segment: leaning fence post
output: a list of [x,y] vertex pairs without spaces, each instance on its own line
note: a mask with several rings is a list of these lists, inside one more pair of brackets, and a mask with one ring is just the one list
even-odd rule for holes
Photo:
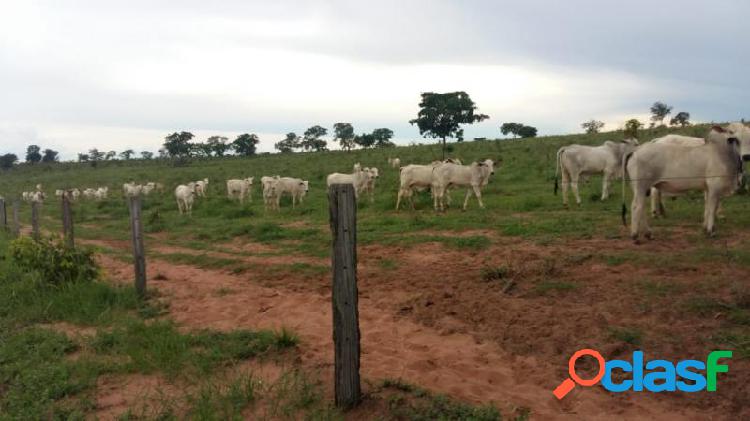
[[37,241],[40,239],[39,222],[39,202],[35,201],[31,201],[31,215],[32,231],[32,235],[33,239]]
[[358,405],[361,397],[360,369],[360,335],[358,315],[358,296],[356,272],[357,266],[356,243],[356,204],[353,186],[349,184],[337,184],[330,187],[329,194],[330,225],[333,239],[332,244],[332,271],[333,275],[332,298],[333,330],[335,374],[335,402],[337,407],[348,408]]
[[141,216],[141,200],[140,196],[134,196],[129,198],[129,203],[131,230],[133,247],[135,279],[135,285],[136,291],[140,297],[145,297],[146,289],[146,272],[145,253],[143,239],[143,228]]
[[12,205],[13,215],[13,235],[17,238],[20,234],[20,230],[19,209],[20,205],[18,201],[16,201],[18,200],[14,201]]
[[74,237],[73,220],[71,207],[70,202],[67,191],[66,190],[62,196],[62,211],[63,233],[65,243],[66,247],[71,248],[75,248],[74,241]]
[[0,225],[3,231],[7,231],[8,226],[7,221],[7,212],[5,200],[2,198],[0,198]]

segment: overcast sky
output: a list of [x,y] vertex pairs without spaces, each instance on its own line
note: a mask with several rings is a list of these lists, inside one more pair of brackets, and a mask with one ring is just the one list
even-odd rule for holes
[[158,150],[165,134],[178,130],[192,131],[201,140],[216,133],[231,137],[246,131],[260,135],[262,151],[270,151],[286,131],[302,132],[316,123],[328,128],[338,121],[351,122],[358,133],[385,126],[394,130],[399,144],[417,140],[420,134],[407,122],[416,115],[420,92],[466,90],[490,119],[466,129],[466,138],[499,136],[499,124],[515,120],[538,127],[541,135],[580,132],[580,122],[596,117],[616,129],[630,116],[646,120],[650,104],[660,99],[700,121],[724,121],[750,117],[750,59],[748,55],[750,4],[747,0],[698,1],[694,0],[631,1],[572,0],[474,1],[467,0],[199,1],[66,1],[0,0],[0,153],[13,152],[21,156],[29,143],[59,150],[66,160],[94,146],[104,150]]

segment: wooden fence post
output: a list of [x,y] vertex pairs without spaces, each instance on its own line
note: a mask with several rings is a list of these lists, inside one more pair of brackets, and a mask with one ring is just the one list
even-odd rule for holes
[[4,199],[0,198],[0,227],[1,227],[3,231],[7,231],[8,226],[7,221],[7,211],[6,204]]
[[143,226],[141,216],[141,200],[140,196],[129,197],[129,206],[134,259],[135,281],[135,285],[136,291],[141,298],[145,297],[146,291],[146,273],[145,252],[143,240]]
[[20,205],[18,201],[14,200],[12,205],[13,215],[13,235],[17,238],[20,234],[20,230],[19,209]]
[[71,248],[75,247],[74,239],[73,218],[70,202],[68,195],[68,191],[65,191],[62,197],[62,212],[63,234],[66,247]]
[[360,335],[358,315],[358,294],[356,272],[357,266],[356,243],[356,204],[353,186],[349,184],[336,184],[329,187],[329,206],[332,237],[332,266],[333,278],[332,295],[333,337],[335,352],[335,405],[342,408],[350,408],[359,404],[361,398],[360,367]]
[[35,241],[37,241],[40,239],[39,222],[39,202],[35,201],[31,201],[31,214],[32,232],[32,236]]

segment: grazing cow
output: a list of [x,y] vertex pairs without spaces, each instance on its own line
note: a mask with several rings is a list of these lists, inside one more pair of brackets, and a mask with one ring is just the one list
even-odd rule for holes
[[73,200],[71,201],[75,201],[78,200],[81,195],[81,191],[77,188],[75,188],[69,191],[70,197]]
[[43,203],[46,198],[46,196],[44,192],[40,190],[38,190],[34,192],[29,192],[29,198],[28,200],[32,203],[36,203],[43,204]]
[[275,190],[276,209],[278,209],[281,197],[284,193],[288,193],[291,195],[293,203],[293,208],[295,207],[298,200],[301,204],[303,202],[303,198],[306,194],[309,188],[308,181],[297,178],[281,177],[276,179]]
[[374,201],[374,195],[375,183],[379,176],[379,172],[377,168],[374,167],[370,168],[366,168],[363,170],[369,172],[369,177],[364,187],[364,191],[369,195],[370,201],[372,204]]
[[327,180],[327,186],[329,187],[334,184],[350,184],[354,185],[355,197],[358,200],[359,195],[365,188],[371,177],[371,173],[362,169],[359,163],[355,163],[353,168],[353,172],[351,174],[333,173],[328,175]]
[[206,178],[205,179],[195,182],[195,192],[198,197],[205,197],[207,193],[208,183],[209,185],[209,180],[210,179]]
[[138,196],[142,193],[143,189],[144,186],[131,181],[131,182],[123,184],[123,191],[125,196],[128,197],[133,197]]
[[576,144],[562,147],[557,151],[556,172],[555,183],[559,172],[562,176],[562,193],[564,206],[568,206],[568,187],[572,188],[577,204],[582,204],[578,188],[578,183],[581,176],[597,174],[603,174],[603,182],[601,201],[606,200],[609,196],[609,184],[611,179],[619,177],[622,169],[622,160],[625,155],[633,150],[638,144],[637,139],[627,139],[620,142],[605,141],[603,145],[594,147]]
[[446,192],[449,187],[467,187],[463,209],[466,210],[469,198],[471,194],[472,190],[477,198],[480,207],[484,208],[481,196],[481,188],[487,185],[489,181],[489,177],[494,174],[494,163],[491,159],[487,159],[479,162],[474,162],[470,165],[461,165],[450,163],[445,163],[436,167],[435,166],[433,178],[433,197],[435,210],[442,211],[445,207],[445,198]]
[[99,187],[96,191],[94,197],[99,200],[106,199],[108,198],[108,187]]
[[631,221],[631,237],[638,243],[642,234],[650,239],[652,234],[648,222],[645,209],[645,202],[651,188],[655,187],[666,193],[677,194],[696,190],[705,192],[704,220],[703,226],[707,234],[713,235],[715,228],[715,216],[721,197],[733,194],[739,186],[738,175],[742,170],[739,141],[733,133],[715,125],[708,134],[703,145],[697,146],[689,146],[666,142],[646,143],[623,160],[624,174],[630,181],[633,194]]
[[55,196],[59,198],[62,198],[65,193],[64,190],[58,189],[55,192]]
[[227,198],[232,199],[238,197],[241,203],[244,203],[245,197],[249,198],[249,201],[252,202],[252,189],[254,177],[250,177],[245,179],[231,179],[226,181],[227,189]]
[[88,199],[92,199],[96,197],[96,190],[92,188],[87,188],[82,193],[84,198]]
[[399,158],[388,158],[388,163],[391,167],[395,169],[399,169],[400,167],[401,162]]
[[264,210],[268,210],[269,206],[272,209],[278,209],[277,192],[277,185],[279,181],[280,177],[279,175],[271,177],[269,176],[263,176],[261,179],[263,190]]
[[189,184],[187,185],[180,185],[176,187],[175,191],[175,195],[178,206],[179,213],[182,214],[187,213],[188,216],[191,216],[192,212],[192,207],[194,202],[195,194],[195,187]]

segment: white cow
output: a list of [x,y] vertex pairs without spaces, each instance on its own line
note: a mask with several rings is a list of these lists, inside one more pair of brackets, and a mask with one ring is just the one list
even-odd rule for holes
[[399,158],[388,158],[388,163],[392,168],[399,169],[400,167],[401,162]]
[[244,203],[245,198],[249,198],[249,201],[252,202],[252,189],[254,177],[250,177],[243,179],[231,179],[226,181],[227,189],[227,198],[232,199],[238,197],[241,203]]
[[[434,169],[442,164],[447,163],[462,164],[458,159],[447,159],[444,161],[434,161],[428,165],[423,165],[411,164],[400,168],[400,183],[396,206],[396,210],[399,210],[400,204],[402,198],[408,198],[410,202],[412,210],[414,209],[413,194],[417,191],[423,191],[428,189],[432,189],[434,178]],[[451,201],[450,195],[446,192],[446,201],[449,206]]]
[[205,179],[195,182],[195,192],[197,196],[201,197],[205,197],[207,193],[208,183],[209,185],[209,180],[210,179],[206,178]]
[[96,190],[92,188],[87,188],[82,193],[84,198],[88,199],[92,199],[96,198]]
[[[671,144],[686,147],[697,147],[705,144],[705,138],[691,137],[673,134],[651,140],[651,143]],[[663,203],[661,190],[655,187],[652,187],[650,192],[651,198],[651,212],[653,217],[666,216],[665,208]]]
[[137,184],[134,183],[136,182],[131,182],[123,184],[123,191],[125,196],[128,197],[133,197],[138,196],[142,193],[143,189],[143,185]]
[[192,207],[194,202],[195,194],[195,188],[189,184],[187,185],[180,185],[176,187],[175,191],[175,195],[178,206],[179,213],[182,214],[186,213],[190,216],[192,213]]
[[94,197],[99,200],[106,199],[108,198],[108,187],[99,187],[96,191]]
[[445,199],[446,193],[449,187],[467,187],[463,209],[466,210],[469,198],[473,190],[480,207],[484,208],[481,196],[481,188],[487,185],[489,181],[489,177],[494,174],[494,163],[490,158],[483,161],[474,162],[470,165],[461,165],[450,163],[445,163],[435,167],[433,178],[433,197],[435,210],[443,211],[445,207]]
[[296,202],[302,203],[304,197],[308,191],[309,187],[308,181],[297,178],[285,177],[281,177],[276,180],[275,185],[276,190],[275,190],[274,194],[276,202],[276,209],[278,209],[281,197],[284,193],[288,193],[291,195],[293,202],[293,209],[296,205]]
[[73,201],[74,201],[78,200],[81,195],[81,191],[77,188],[75,188],[69,191],[70,197]]
[[353,171],[351,174],[333,173],[328,175],[327,180],[327,186],[329,187],[334,184],[351,184],[354,186],[355,198],[358,199],[359,195],[365,188],[370,179],[371,175],[369,171],[364,171],[358,162],[353,167]]
[[268,210],[269,206],[272,209],[278,209],[277,204],[278,204],[277,197],[277,186],[280,176],[277,175],[272,177],[270,176],[263,176],[261,179],[263,190],[264,210]]
[[43,191],[38,190],[34,192],[30,192],[29,197],[29,201],[32,203],[36,203],[43,204],[43,203],[46,198],[46,196]]
[[605,141],[601,146],[571,145],[562,147],[557,151],[556,172],[555,183],[559,172],[562,176],[562,187],[563,205],[568,206],[568,187],[572,188],[577,204],[582,204],[578,188],[578,183],[581,176],[597,174],[603,175],[601,200],[606,200],[609,196],[609,186],[610,180],[621,176],[623,157],[638,145],[637,139],[627,139],[620,142]]
[[375,183],[379,176],[379,170],[374,167],[369,168],[365,167],[363,171],[369,172],[369,177],[364,187],[364,191],[369,195],[370,201],[372,204],[374,201],[374,195]]
[[624,160],[625,175],[630,181],[633,194],[631,221],[631,237],[638,243],[642,234],[651,239],[651,230],[648,223],[645,205],[646,197],[653,186],[666,193],[677,194],[696,190],[705,192],[704,220],[703,227],[710,236],[714,233],[716,213],[721,197],[733,194],[739,186],[738,175],[742,170],[742,166],[739,141],[733,133],[715,125],[708,134],[702,146],[688,146],[666,142],[647,143],[639,148]]
[[59,198],[62,198],[65,193],[64,190],[58,189],[55,192],[55,196]]

